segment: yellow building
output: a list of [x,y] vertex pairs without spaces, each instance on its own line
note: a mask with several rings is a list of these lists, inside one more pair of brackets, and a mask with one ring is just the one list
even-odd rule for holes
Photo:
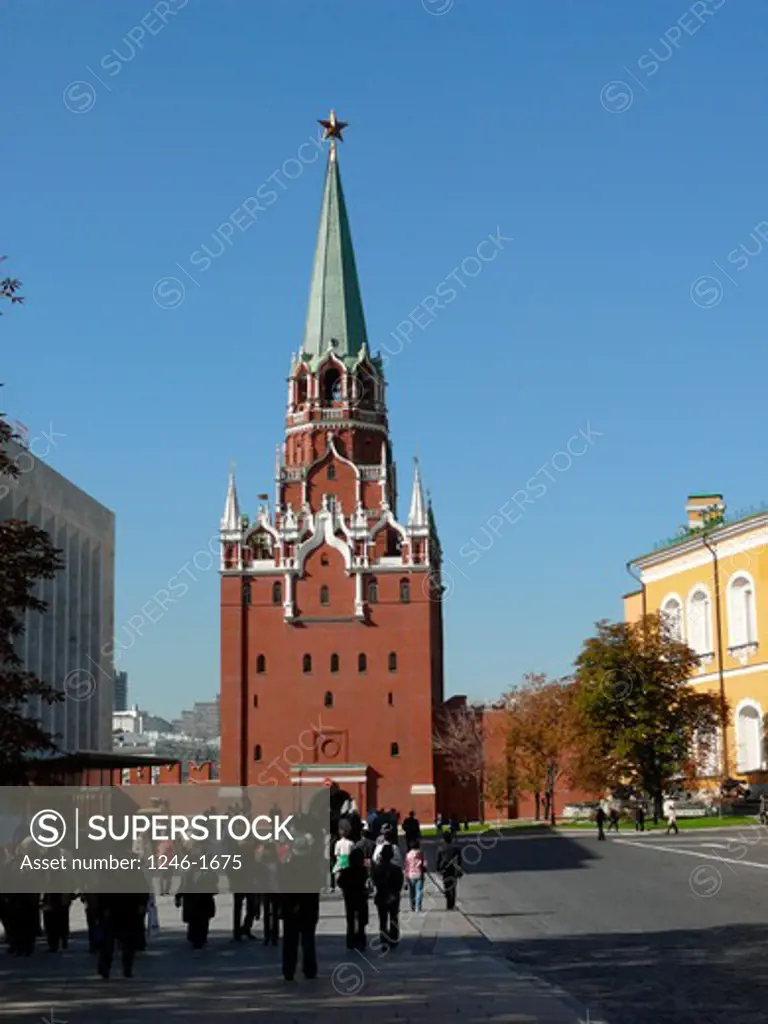
[[726,517],[722,495],[690,495],[686,508],[689,524],[679,535],[659,544],[654,552],[632,560],[627,568],[639,578],[641,589],[624,596],[626,621],[636,621],[645,612],[663,612],[674,631],[699,655],[699,665],[691,685],[724,694],[730,709],[730,723],[704,767],[706,775],[748,776],[754,782],[764,782],[767,765],[762,716],[768,711],[768,509],[737,517]]

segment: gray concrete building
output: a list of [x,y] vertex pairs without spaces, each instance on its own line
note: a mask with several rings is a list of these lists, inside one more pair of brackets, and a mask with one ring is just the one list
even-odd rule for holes
[[17,479],[0,478],[0,519],[21,518],[45,530],[61,553],[65,566],[52,580],[41,582],[39,594],[49,604],[46,614],[27,613],[25,633],[19,640],[18,651],[27,669],[65,695],[65,699],[51,706],[34,698],[28,712],[38,718],[62,751],[110,751],[112,747],[112,718],[115,674],[112,653],[114,630],[114,582],[115,514],[85,493],[24,447],[11,443],[8,450],[21,472]]

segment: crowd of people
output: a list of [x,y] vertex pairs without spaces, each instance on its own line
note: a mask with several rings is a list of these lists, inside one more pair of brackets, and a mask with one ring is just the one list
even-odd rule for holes
[[[606,841],[606,832],[619,832],[621,817],[620,811],[614,806],[607,810],[600,804],[595,813],[594,819],[598,829],[598,840]],[[679,829],[677,823],[677,806],[675,800],[671,797],[667,797],[663,804],[663,814],[667,824],[666,834],[679,834]],[[637,803],[632,810],[635,832],[646,832],[646,811],[642,804]]]
[[[400,905],[405,891],[412,913],[422,913],[424,885],[430,866],[422,846],[421,826],[413,811],[401,821],[397,812],[371,811],[364,820],[350,800],[315,833],[327,844],[330,879],[317,878],[316,892],[293,892],[306,887],[306,875],[294,874],[313,839],[309,831],[288,847],[269,843],[257,843],[252,850],[254,869],[247,877],[260,892],[241,893],[236,874],[229,874],[226,884],[233,897],[232,939],[258,941],[254,926],[261,921],[263,945],[278,946],[282,940],[282,969],[285,980],[294,980],[301,948],[303,977],[310,979],[317,975],[316,935],[322,889],[341,892],[345,908],[347,949],[365,950],[371,901],[378,916],[377,942],[383,954],[397,946],[400,938]],[[187,941],[195,951],[206,946],[211,919],[215,916],[218,881],[212,886],[210,874],[193,867],[182,874],[172,893],[172,872],[158,872],[154,880],[148,873],[139,893],[96,893],[85,890],[67,894],[0,893],[0,919],[10,956],[30,957],[42,938],[52,954],[68,948],[72,905],[79,900],[84,906],[90,952],[96,958],[96,969],[103,978],[110,978],[116,947],[120,947],[123,975],[131,978],[137,953],[144,949],[157,923],[157,899],[173,898],[187,929]],[[455,909],[458,880],[463,873],[458,820],[454,817],[438,824],[442,838],[432,868],[444,895],[447,909]],[[173,856],[173,849],[158,845],[155,855]]]
[[[399,917],[402,891],[407,890],[411,912],[422,913],[424,883],[428,870],[428,861],[421,847],[421,826],[413,811],[400,823],[397,812],[371,811],[364,822],[354,806],[344,808],[338,819],[332,822],[331,839],[331,889],[339,888],[344,898],[347,927],[347,949],[366,949],[366,928],[369,922],[369,901],[371,897],[378,916],[378,939],[381,949],[387,951],[398,944],[400,932]],[[440,876],[447,909],[455,909],[457,881],[462,874],[460,846],[453,840],[459,828],[455,817],[448,828],[442,829],[443,840],[434,867]],[[399,842],[400,830],[407,846],[404,857]]]

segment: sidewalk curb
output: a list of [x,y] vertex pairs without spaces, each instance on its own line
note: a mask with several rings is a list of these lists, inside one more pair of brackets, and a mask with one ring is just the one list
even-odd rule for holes
[[489,957],[496,961],[515,977],[517,981],[531,986],[541,995],[554,998],[568,1011],[574,1014],[578,1022],[590,1021],[594,1024],[609,1024],[600,1010],[597,1017],[593,1017],[593,1009],[585,1006],[565,989],[524,968],[512,958],[511,954],[504,952],[499,943],[489,939],[467,911],[461,905],[461,900],[457,897],[456,908],[478,935],[472,942],[479,948],[469,948],[473,951]]

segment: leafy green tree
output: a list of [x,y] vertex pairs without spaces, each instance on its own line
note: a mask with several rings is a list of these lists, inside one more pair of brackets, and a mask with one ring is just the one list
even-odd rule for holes
[[698,737],[712,735],[727,715],[716,694],[698,691],[689,684],[698,662],[696,654],[673,636],[663,618],[655,612],[636,623],[597,622],[597,635],[586,640],[576,662],[575,699],[585,731],[590,738],[596,763],[600,765],[608,785],[626,784],[641,789],[653,798],[656,817],[661,814],[663,793],[673,778],[684,771]]
[[[20,784],[26,780],[26,754],[55,749],[55,744],[36,719],[27,715],[29,700],[36,697],[49,704],[64,699],[64,695],[23,668],[16,649],[19,638],[23,635],[25,615],[29,611],[43,614],[47,605],[39,596],[39,581],[53,578],[62,565],[59,554],[44,531],[26,521],[11,519],[0,522],[0,778],[4,784]],[[0,478],[7,482],[19,478],[20,471],[8,447],[10,441],[19,439],[5,417],[0,412]],[[0,297],[14,305],[24,302],[19,293],[20,281],[8,277],[0,281]]]

